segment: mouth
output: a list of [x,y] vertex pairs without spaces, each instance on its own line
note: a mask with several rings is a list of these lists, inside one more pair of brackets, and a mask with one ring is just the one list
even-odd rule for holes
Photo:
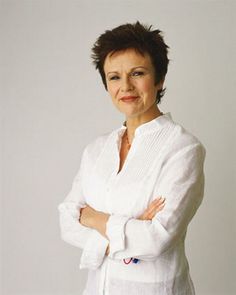
[[125,96],[120,99],[124,102],[133,102],[137,100],[138,98],[138,96]]

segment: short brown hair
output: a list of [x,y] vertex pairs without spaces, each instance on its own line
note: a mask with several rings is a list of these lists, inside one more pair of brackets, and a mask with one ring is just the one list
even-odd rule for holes
[[[162,31],[158,30],[151,30],[152,25],[150,26],[144,25],[137,21],[136,23],[132,24],[129,23],[121,25],[111,30],[107,30],[99,36],[92,48],[92,55],[93,63],[98,70],[100,74],[104,85],[107,91],[107,87],[104,69],[104,63],[107,56],[110,53],[130,48],[134,48],[136,50],[141,54],[148,53],[155,69],[155,83],[157,84],[164,79],[168,69],[169,60],[167,56],[169,46],[166,45],[162,36]],[[156,101],[157,104],[160,103],[161,99],[165,92],[165,88],[158,91]]]

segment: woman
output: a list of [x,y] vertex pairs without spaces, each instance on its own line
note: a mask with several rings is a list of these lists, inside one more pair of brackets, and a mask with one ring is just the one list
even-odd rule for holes
[[154,30],[137,22],[133,24],[126,24],[107,31],[99,37],[93,48],[93,61],[101,75],[105,88],[109,93],[116,108],[125,115],[125,121],[121,127],[100,136],[88,144],[83,151],[80,168],[74,180],[72,188],[65,200],[59,205],[61,233],[62,239],[71,244],[82,249],[80,268],[89,268],[87,283],[83,295],[113,295],[124,294],[135,295],[139,294],[148,295],[193,295],[194,291],[184,247],[185,238],[188,225],[202,201],[204,189],[204,170],[205,148],[199,140],[179,124],[173,121],[170,113],[163,114],[158,107],[165,90],[163,87],[169,61],[167,57],[168,49],[159,30]]

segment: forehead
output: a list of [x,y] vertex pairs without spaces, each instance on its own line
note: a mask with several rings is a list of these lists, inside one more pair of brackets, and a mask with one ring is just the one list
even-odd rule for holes
[[116,68],[122,67],[123,68],[131,68],[137,66],[143,66],[150,67],[152,66],[151,59],[149,54],[145,52],[143,55],[136,50],[132,48],[127,49],[109,53],[107,56],[104,63],[104,70],[105,72],[111,69]]

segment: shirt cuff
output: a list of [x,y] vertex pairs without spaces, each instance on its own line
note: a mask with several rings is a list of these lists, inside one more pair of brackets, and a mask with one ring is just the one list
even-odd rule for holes
[[109,253],[108,257],[113,258],[114,258],[114,256],[117,251],[121,251],[125,249],[125,228],[126,222],[132,217],[117,215],[112,215],[114,214],[110,215],[106,224],[106,235],[108,238],[110,242],[109,249]]
[[96,269],[102,264],[106,251],[107,247],[109,243],[109,240],[108,240],[96,230],[94,229],[88,239],[84,248],[81,256],[79,268],[82,269],[86,268],[91,269]]

